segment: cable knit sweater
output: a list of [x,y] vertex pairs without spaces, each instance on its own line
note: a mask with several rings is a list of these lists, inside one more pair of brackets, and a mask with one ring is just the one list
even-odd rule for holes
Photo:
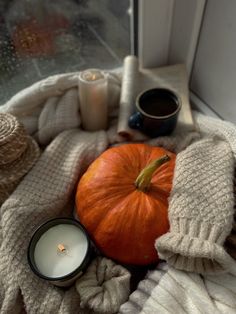
[[169,201],[169,207],[168,211],[170,224],[170,231],[159,238],[156,242],[156,247],[160,257],[168,261],[169,264],[179,269],[201,273],[213,273],[229,269],[236,273],[235,264],[232,259],[223,248],[224,241],[232,229],[232,225],[234,212],[234,195],[233,191],[234,161],[233,155],[229,143],[215,136],[201,140],[191,145],[177,155],[173,186]]

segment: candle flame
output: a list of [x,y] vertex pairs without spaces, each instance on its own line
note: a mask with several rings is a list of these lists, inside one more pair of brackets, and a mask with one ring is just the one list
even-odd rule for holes
[[93,74],[91,78],[92,82],[94,80],[96,80],[96,74]]
[[62,244],[58,244],[58,246],[57,247],[60,252],[62,252],[66,251],[66,249],[64,245]]

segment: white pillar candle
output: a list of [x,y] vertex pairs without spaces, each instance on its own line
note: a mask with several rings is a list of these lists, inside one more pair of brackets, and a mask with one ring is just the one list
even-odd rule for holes
[[104,72],[97,69],[87,69],[89,70],[82,71],[79,76],[79,91],[80,109],[82,124],[83,128],[88,131],[95,131],[107,128],[108,122],[108,83],[107,76]]
[[86,232],[79,222],[72,219],[59,218],[51,220],[44,224],[36,231],[31,240],[28,253],[29,262],[32,269],[37,275],[59,286],[66,286],[74,281],[83,271],[82,267],[84,268],[88,263],[91,252],[91,249],[88,237]]

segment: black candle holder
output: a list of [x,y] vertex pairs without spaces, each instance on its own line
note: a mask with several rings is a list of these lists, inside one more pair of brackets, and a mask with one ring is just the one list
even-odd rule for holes
[[[66,287],[72,285],[74,281],[84,273],[87,268],[89,263],[94,255],[94,250],[87,232],[83,225],[78,221],[72,218],[54,218],[44,223],[36,229],[30,241],[28,248],[28,262],[31,269],[37,276],[52,283],[53,284],[60,287]],[[87,240],[87,244],[88,244],[86,253],[84,258],[82,262],[76,269],[64,276],[54,278],[43,275],[39,270],[36,265],[34,254],[36,245],[39,240],[44,233],[51,228],[61,224],[66,224],[73,225],[80,229],[85,236]]]

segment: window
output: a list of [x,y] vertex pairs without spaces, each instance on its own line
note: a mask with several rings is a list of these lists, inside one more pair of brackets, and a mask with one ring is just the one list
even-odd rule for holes
[[195,56],[190,84],[192,92],[204,103],[220,117],[229,121],[236,123],[236,106],[235,102],[236,96],[236,64],[235,60],[236,52],[236,44],[235,40],[236,28],[235,11],[236,13],[236,2],[233,0],[223,2],[219,0],[208,0],[206,4],[201,30]]
[[17,92],[35,82],[52,74],[77,71],[83,69],[96,67],[109,69],[122,65],[124,56],[130,53],[131,46],[130,25],[132,18],[132,11],[129,0],[58,0],[54,1],[42,0],[2,0],[0,6],[0,103],[2,104]]

